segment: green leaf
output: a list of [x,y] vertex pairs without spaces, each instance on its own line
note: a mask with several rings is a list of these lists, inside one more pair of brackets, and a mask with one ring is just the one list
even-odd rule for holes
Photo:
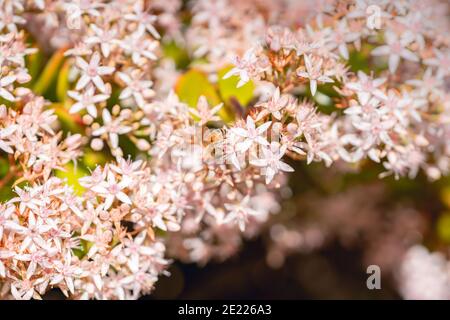
[[83,132],[83,126],[81,117],[77,114],[70,114],[68,111],[68,100],[66,100],[64,104],[60,103],[53,103],[50,107],[54,109],[57,116],[60,121],[62,128],[64,132],[81,133]]
[[69,61],[66,60],[63,65],[58,75],[56,87],[56,95],[58,99],[58,101],[63,102],[67,99],[67,92],[69,89],[69,81],[68,79],[70,67]]
[[239,88],[236,87],[239,81],[239,76],[233,76],[227,79],[223,79],[224,75],[233,68],[231,66],[223,69],[219,70],[218,75],[219,79],[218,80],[219,91],[222,98],[227,104],[230,104],[230,99],[235,98],[242,106],[246,106],[250,102],[254,95],[254,91],[255,87],[251,81]]
[[0,177],[4,177],[8,172],[10,167],[8,159],[4,158],[0,158]]
[[72,163],[68,163],[65,167],[65,171],[60,170],[56,170],[56,176],[62,179],[67,179],[67,183],[71,186],[72,186],[75,192],[79,195],[84,194],[82,193],[86,190],[79,183],[79,179],[89,174],[83,169],[79,166],[75,167]]
[[366,73],[369,73],[370,71],[368,55],[366,48],[364,48],[360,50],[359,51],[355,50],[350,51],[348,63],[350,66],[351,71],[356,72],[361,70],[362,71]]
[[450,213],[446,213],[442,214],[439,218],[437,222],[437,233],[440,239],[446,243],[450,243]]
[[[83,239],[80,239],[80,248],[78,249],[72,249],[72,252],[80,259],[82,259],[88,252],[90,248],[91,246],[92,248],[92,243],[89,242]],[[80,234],[76,234],[77,237]]]
[[44,94],[55,81],[58,75],[58,70],[62,63],[64,59],[64,54],[65,48],[57,51],[52,56],[47,63],[44,69],[40,74],[40,76],[35,83],[33,87],[34,93],[40,95]]
[[83,158],[83,162],[87,168],[94,169],[99,165],[103,165],[106,161],[106,157],[104,153],[100,152],[96,152],[91,150],[87,150],[84,154]]
[[162,48],[164,53],[164,56],[173,59],[178,69],[183,69],[187,67],[189,63],[189,56],[186,50],[185,50],[177,45],[175,41],[171,41],[163,44]]
[[28,87],[35,82],[34,79],[36,79],[41,69],[44,57],[43,58],[42,50],[38,50],[36,53],[29,55],[26,56],[26,65],[29,73],[32,78],[33,79],[29,82],[24,85]]
[[441,191],[441,199],[444,204],[450,209],[450,186],[445,186]]

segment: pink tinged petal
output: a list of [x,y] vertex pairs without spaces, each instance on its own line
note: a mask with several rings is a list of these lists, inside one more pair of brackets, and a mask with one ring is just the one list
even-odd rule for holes
[[80,102],[78,102],[73,105],[69,111],[69,113],[73,114],[78,112],[83,109],[84,109],[84,105]]
[[256,160],[251,160],[250,163],[251,164],[255,166],[262,167],[264,167],[268,165],[268,161],[265,159],[254,159]]
[[236,154],[234,153],[233,152],[229,158],[231,162],[236,168],[236,169],[240,171],[241,170],[239,162]]
[[334,82],[335,81],[330,78],[331,77],[325,76],[320,76],[317,80],[321,82],[330,83]]
[[6,276],[6,269],[3,263],[2,262],[1,260],[0,263],[0,277],[1,277],[5,278]]
[[231,132],[239,136],[244,137],[244,138],[248,136],[248,134],[246,130],[242,128],[230,128]]
[[83,59],[79,57],[76,58],[76,63],[78,67],[84,71],[86,71],[89,67],[88,63]]
[[223,79],[227,79],[231,77],[232,76],[239,74],[239,69],[235,67],[235,68],[232,69],[226,73],[223,77]]
[[238,152],[244,152],[246,151],[252,146],[253,142],[252,140],[248,139],[244,141],[237,144],[236,148]]
[[124,203],[131,205],[132,203],[129,197],[123,192],[118,192],[116,195],[117,198]]
[[0,96],[9,101],[15,101],[15,97],[9,92],[5,89],[4,88],[0,88]]
[[251,116],[247,116],[246,123],[247,128],[250,129],[255,129],[255,124]]
[[361,84],[356,82],[354,82],[346,84],[346,87],[351,90],[356,91],[361,91],[362,89]]
[[27,228],[23,227],[12,221],[6,221],[4,225],[5,229],[14,231],[20,233],[25,233],[27,230]]
[[118,138],[118,134],[114,133],[110,133],[109,135],[109,139],[111,143],[112,148],[116,149],[117,148],[118,148],[119,141]]
[[8,76],[1,78],[0,82],[0,86],[5,87],[3,86],[7,86],[11,84],[16,80],[16,76],[11,75],[9,76]]
[[362,112],[362,110],[360,106],[358,105],[356,106],[349,107],[344,110],[344,114],[351,115],[361,114]]
[[103,186],[101,185],[97,185],[93,187],[92,186],[91,190],[97,193],[102,194],[108,194],[108,190]]
[[263,137],[259,136],[255,138],[255,142],[256,142],[261,145],[265,145],[265,146],[269,145],[269,142]]
[[100,95],[96,95],[92,97],[92,102],[96,103],[100,102],[105,101],[109,98],[109,95],[105,94],[98,94]]
[[86,75],[82,75],[78,81],[76,86],[76,90],[80,90],[84,88],[91,80],[91,78],[90,77]]
[[13,133],[15,130],[16,132],[17,126],[13,125],[12,125],[10,126],[9,126],[1,130],[0,131],[0,137],[6,137]]
[[256,129],[257,133],[260,134],[264,133],[270,126],[273,123],[270,121],[268,122],[267,122],[263,124]]
[[345,43],[344,43],[340,45],[339,44],[338,50],[339,48],[339,52],[344,59],[348,60],[349,58],[349,53],[347,47]]
[[16,285],[12,285],[11,288],[11,293],[16,300],[21,300],[22,298],[19,292],[15,286]]
[[390,49],[388,45],[385,45],[378,47],[372,50],[371,54],[375,56],[389,55],[388,54],[390,53]]
[[278,164],[279,169],[285,172],[294,172],[294,169],[289,165],[283,162],[279,161]]
[[73,279],[69,277],[65,277],[65,281],[70,292],[73,294],[75,291],[73,280]]
[[94,104],[90,104],[87,106],[87,110],[90,115],[95,118],[97,117],[97,109],[95,105]]
[[54,285],[59,283],[64,280],[64,276],[60,274],[58,274],[54,276],[50,282],[50,285]]
[[388,64],[389,66],[389,70],[391,73],[395,73],[395,70],[396,72],[400,60],[400,56],[396,55],[397,54],[393,54],[389,56],[389,60]]
[[32,275],[33,275],[35,271],[37,266],[36,262],[32,261],[31,261],[27,269],[26,275],[27,279],[30,279]]
[[91,258],[93,256],[97,253],[98,249],[98,246],[94,244],[90,249],[88,252],[87,257]]
[[107,58],[110,54],[110,48],[109,44],[105,43],[102,43],[101,46],[101,50],[103,55]]
[[31,237],[26,237],[23,241],[21,246],[20,248],[20,252],[22,252],[26,249],[28,248],[32,241]]
[[98,274],[96,274],[92,276],[92,278],[96,287],[100,290],[102,289],[103,285],[103,281],[100,275]]
[[419,58],[413,53],[407,49],[403,49],[400,54],[404,59],[416,62],[419,61]]
[[211,109],[210,113],[213,115],[217,113],[223,106],[223,103],[220,103],[220,104]]
[[92,78],[92,80],[95,85],[101,92],[105,92],[106,90],[105,84],[100,76],[96,76]]
[[158,216],[154,217],[152,221],[154,225],[162,230],[167,231],[167,228],[161,216],[160,215],[156,215]]
[[377,149],[371,149],[368,153],[369,158],[372,160],[377,163],[380,163],[379,152]]
[[317,81],[315,80],[310,80],[310,88],[312,96],[314,96],[316,92],[317,88]]
[[25,294],[24,296],[23,294],[22,300],[30,300],[33,296],[35,292],[34,293],[34,288],[32,288],[28,290]]
[[113,202],[115,197],[112,195],[108,195],[105,199],[104,205],[104,209],[106,210],[110,208]]
[[130,127],[124,126],[126,127],[120,127],[117,132],[119,134],[125,134],[131,131],[133,129]]
[[380,86],[384,83],[386,82],[387,78],[378,78],[373,80],[373,84],[375,87],[379,87]]
[[13,149],[8,145],[4,142],[0,140],[0,149],[1,149],[6,152],[11,154],[14,153]]
[[112,119],[111,115],[107,109],[105,109],[107,108],[103,109],[102,116],[104,123],[108,123],[112,121]]
[[132,94],[132,92],[131,88],[128,87],[124,89],[119,96],[119,99],[125,99],[129,98]]
[[108,75],[114,72],[115,68],[113,67],[112,67],[103,66],[98,68],[98,72],[96,72],[100,75]]
[[310,151],[307,155],[307,164],[309,164],[313,161],[314,157],[314,154],[311,152]]
[[299,71],[298,73],[297,71],[297,75],[304,78],[309,78],[309,74],[307,72],[303,71]]
[[133,272],[137,272],[139,269],[139,256],[137,254],[133,254],[128,261],[128,265],[131,271]]
[[270,167],[267,167],[265,173],[266,177],[265,181],[267,185],[268,184],[273,180],[274,176],[276,173],[274,169]]
[[249,79],[247,75],[245,77],[240,79],[237,85],[237,88],[239,88],[243,86],[248,82],[249,82]]
[[67,95],[73,99],[77,100],[78,101],[82,100],[82,96],[79,92],[75,91],[67,91]]
[[145,104],[145,100],[141,94],[139,93],[134,93],[133,96],[135,100],[137,105],[142,108]]
[[312,66],[310,58],[308,55],[305,55],[304,57],[306,69],[308,73],[310,73],[312,69]]
[[90,66],[95,67],[99,65],[100,59],[100,54],[97,52],[95,52],[92,57],[89,64]]

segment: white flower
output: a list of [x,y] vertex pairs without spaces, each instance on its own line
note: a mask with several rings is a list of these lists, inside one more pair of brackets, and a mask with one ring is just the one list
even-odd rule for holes
[[124,178],[118,183],[115,176],[113,172],[108,172],[107,177],[107,181],[104,181],[97,185],[91,189],[96,192],[101,196],[105,198],[104,206],[104,210],[110,208],[114,200],[117,199],[123,203],[131,205],[132,203],[130,199],[122,190],[129,186],[131,181],[128,179]]
[[346,87],[358,93],[359,96],[365,101],[369,99],[372,95],[382,100],[388,99],[386,95],[379,87],[385,83],[387,79],[385,78],[376,78],[374,79],[365,74],[363,71],[358,71],[357,76],[358,74],[358,80],[354,82],[350,82],[346,83]]
[[143,10],[144,6],[142,1],[136,1],[133,7],[133,13],[124,15],[124,18],[128,20],[137,22],[140,26],[137,28],[142,28],[147,30],[155,39],[160,39],[160,35],[155,28],[154,25],[157,20],[157,16],[149,14]]
[[317,90],[317,84],[320,82],[326,83],[330,83],[335,82],[331,78],[321,72],[323,60],[321,58],[317,59],[312,59],[310,55],[304,55],[306,71],[301,70],[297,72],[298,76],[309,79],[310,81],[310,86],[311,94],[314,96]]
[[385,35],[387,44],[378,47],[373,50],[371,54],[375,56],[384,56],[388,55],[389,59],[388,63],[390,72],[394,73],[397,69],[400,59],[401,58],[411,61],[416,62],[420,59],[412,52],[408,49],[406,47],[410,44],[411,40],[409,37],[404,37],[399,39],[397,35],[391,32],[386,32]]
[[119,42],[121,46],[127,53],[131,55],[132,61],[137,65],[142,65],[148,61],[145,59],[152,60],[157,60],[157,57],[155,53],[156,50],[159,46],[159,42],[157,41],[150,40],[144,36],[144,29],[140,28],[132,34],[125,39]]
[[154,96],[154,92],[151,88],[153,84],[153,82],[149,80],[141,80],[141,75],[137,70],[132,72],[131,71],[131,76],[127,74],[122,72],[118,72],[119,78],[127,85],[122,91],[118,99],[127,99],[132,96],[139,107],[143,108],[145,104],[148,99]]
[[9,101],[15,101],[15,97],[4,87],[6,87],[10,86],[12,83],[16,81],[16,76],[12,75],[10,75],[0,79],[0,97],[1,97]]
[[281,95],[279,86],[275,91],[271,97],[270,97],[269,101],[258,104],[256,107],[260,107],[264,109],[258,114],[257,121],[261,120],[267,115],[271,114],[274,118],[280,121],[282,116],[281,110],[287,106],[289,102],[289,96],[285,95]]
[[17,126],[15,125],[11,125],[7,127],[0,129],[0,149],[1,149],[6,152],[11,154],[14,152],[12,148],[11,147],[12,143],[8,141],[4,139],[6,139],[14,133],[17,128]]
[[231,128],[231,132],[244,139],[244,141],[238,143],[237,148],[238,152],[244,152],[251,148],[254,143],[262,145],[267,145],[269,144],[266,139],[262,135],[267,131],[270,126],[272,122],[271,121],[267,122],[256,128],[254,121],[251,116],[248,116],[246,122],[246,129],[237,127]]
[[261,64],[257,56],[254,48],[250,48],[252,49],[247,50],[244,55],[242,59],[235,57],[234,62],[235,67],[233,68],[224,75],[223,79],[227,79],[235,75],[239,76],[240,79],[237,85],[237,88],[241,87],[251,80],[252,77],[257,77],[258,73],[263,71],[265,68]]
[[95,35],[90,36],[86,38],[85,43],[92,45],[93,44],[99,44],[102,53],[105,58],[109,57],[111,50],[111,48],[117,35],[117,30],[113,29],[105,30],[100,28],[94,24],[90,24],[90,29],[94,31]]
[[227,215],[224,219],[223,223],[228,223],[234,220],[238,225],[241,231],[245,231],[245,225],[248,219],[249,215],[257,216],[259,213],[255,210],[250,207],[250,196],[247,196],[237,203],[233,204],[227,203],[224,204],[225,208],[229,211]]
[[90,61],[89,64],[84,60],[78,56],[76,59],[77,66],[81,69],[82,75],[78,81],[76,86],[76,90],[80,90],[87,86],[91,81],[101,92],[105,92],[106,88],[101,76],[111,74],[116,69],[113,67],[99,66],[100,60],[100,55],[98,52],[94,52]]
[[91,116],[95,118],[97,117],[97,109],[95,104],[101,102],[105,101],[110,97],[106,94],[102,94],[94,95],[94,89],[91,85],[89,88],[82,93],[75,91],[68,91],[68,96],[69,96],[77,101],[75,104],[73,104],[69,111],[71,113],[76,113],[85,108]]
[[93,136],[99,136],[103,134],[107,133],[109,137],[109,141],[111,142],[111,147],[114,149],[118,148],[119,144],[119,135],[128,133],[133,129],[129,126],[125,126],[121,124],[122,120],[120,117],[113,120],[109,111],[105,108],[102,113],[103,122],[103,126],[98,129],[94,130],[92,133]]
[[281,161],[287,149],[287,145],[280,146],[279,142],[273,142],[270,144],[270,148],[264,147],[262,148],[263,158],[249,161],[253,166],[263,167],[264,171],[263,172],[266,177],[266,184],[270,183],[275,175],[280,171],[289,172],[293,172],[294,170],[291,166]]
[[212,121],[219,121],[220,117],[215,114],[222,108],[223,104],[221,103],[211,109],[210,109],[207,101],[205,97],[201,95],[198,101],[196,109],[192,108],[190,108],[189,112],[196,117],[200,119],[199,125],[205,125],[207,122]]

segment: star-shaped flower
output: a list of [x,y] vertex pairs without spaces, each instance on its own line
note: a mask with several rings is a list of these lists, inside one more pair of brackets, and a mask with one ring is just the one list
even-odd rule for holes
[[113,73],[115,69],[114,67],[100,66],[100,54],[96,51],[92,56],[90,62],[88,63],[83,59],[79,57],[76,58],[76,62],[77,66],[82,70],[82,74],[76,85],[76,90],[80,90],[87,86],[91,82],[102,92],[106,92],[106,88],[101,76],[106,75]]

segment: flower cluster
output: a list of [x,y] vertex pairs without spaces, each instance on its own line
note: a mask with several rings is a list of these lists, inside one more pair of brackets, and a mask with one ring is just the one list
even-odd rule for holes
[[[4,280],[2,286],[3,295],[10,293],[14,299],[39,299],[50,288],[58,288],[67,296],[83,299],[91,298],[104,299],[134,299],[151,290],[159,275],[165,268],[168,262],[164,257],[165,247],[161,242],[155,241],[152,229],[138,228],[128,231],[125,224],[132,214],[130,206],[131,200],[125,192],[131,187],[125,181],[127,176],[122,172],[124,164],[105,169],[100,174],[100,179],[104,179],[94,189],[99,190],[79,198],[61,179],[53,177],[41,184],[36,183],[23,188],[15,187],[16,196],[2,206],[0,227],[2,239],[2,247],[0,251],[0,275]],[[139,174],[134,163],[132,169],[127,174]],[[115,182],[115,174],[120,178],[121,182]],[[84,179],[88,185],[94,178]],[[106,188],[113,193],[105,196]],[[87,254],[83,253],[86,246]],[[103,173],[108,176],[102,178]]]
[[[351,0],[342,1],[198,0],[185,2],[178,0],[69,1],[59,0],[0,0],[0,226],[0,298],[38,299],[55,287],[72,299],[135,299],[150,292],[160,275],[165,275],[172,258],[203,264],[213,259],[225,260],[236,252],[245,239],[268,229],[270,234],[268,263],[279,267],[288,253],[314,250],[335,237],[344,242],[383,243],[376,248],[369,245],[372,256],[381,257],[382,248],[394,248],[387,265],[398,265],[398,259],[417,240],[412,234],[421,233],[422,222],[416,209],[387,206],[395,215],[388,227],[373,222],[387,218],[380,205],[384,196],[375,189],[364,188],[322,201],[312,192],[301,201],[317,220],[310,224],[294,219],[273,224],[273,214],[281,211],[280,200],[290,195],[287,177],[299,163],[321,162],[337,171],[360,170],[368,159],[383,166],[381,176],[416,178],[421,169],[430,180],[437,180],[450,172],[450,69],[449,6],[443,1],[385,1]],[[415,297],[421,287],[408,285],[416,275],[407,268],[418,260],[428,268],[435,263],[424,253],[412,248],[405,258],[401,289],[406,297]],[[237,83],[230,99],[216,92],[226,80]],[[199,77],[202,87],[181,88],[191,70]],[[369,6],[379,8],[379,26],[367,23]],[[250,98],[244,103],[234,95],[253,86]],[[448,279],[444,280],[438,295],[448,297]],[[367,204],[364,193],[379,195]],[[190,62],[182,64],[172,56],[182,56]],[[354,235],[361,232],[369,235],[363,240]],[[232,60],[234,66],[222,73]]]
[[[381,5],[383,29],[379,31],[368,28],[364,23],[365,16],[357,15],[358,7],[336,6],[333,10],[338,19],[320,16],[305,27],[295,31],[282,27],[275,27],[270,30],[264,42],[249,49],[242,58],[238,58],[235,67],[224,78],[237,74],[241,78],[238,87],[252,80],[264,87],[271,86],[272,96],[262,98],[263,102],[256,105],[256,118],[261,121],[270,121],[273,128],[276,124],[282,134],[281,141],[286,141],[285,148],[289,151],[296,144],[307,145],[302,151],[311,154],[310,159],[323,160],[328,163],[339,159],[348,162],[357,162],[365,158],[382,163],[388,175],[415,177],[419,169],[423,169],[430,179],[436,179],[449,172],[448,119],[448,69],[446,65],[448,40],[438,36],[447,16],[439,12],[439,5],[429,6],[418,15],[416,6],[398,8],[388,3]],[[317,140],[293,121],[292,113],[297,113],[296,108],[290,108],[287,101],[306,87],[319,105],[334,105],[343,111],[326,116],[329,127],[324,129],[322,117],[317,123],[312,118],[309,128],[323,129],[326,133],[319,134]],[[368,74],[361,70],[355,74],[350,72],[345,62],[349,60],[349,46],[358,51],[367,50],[373,57],[386,56],[388,61],[388,71]],[[399,66],[404,69],[401,74],[398,70]],[[413,34],[411,25],[415,21]],[[422,24],[417,20],[428,21]],[[406,62],[400,63],[403,58]]]

